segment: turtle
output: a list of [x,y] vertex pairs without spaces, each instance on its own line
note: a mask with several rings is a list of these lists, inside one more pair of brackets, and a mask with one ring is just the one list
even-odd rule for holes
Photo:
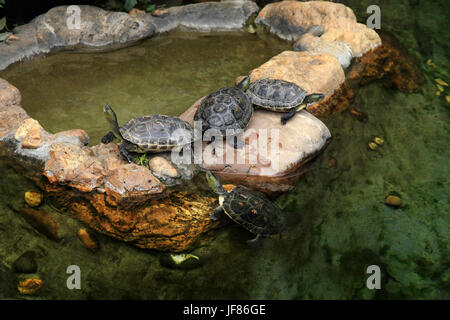
[[270,201],[265,195],[260,192],[253,190],[241,185],[237,186],[228,192],[224,189],[220,181],[211,171],[206,171],[206,180],[213,191],[219,195],[219,205],[210,216],[210,219],[215,220],[221,219],[225,215],[257,236],[253,239],[246,242],[252,246],[262,246],[263,239],[267,237],[272,237],[277,235],[281,236],[284,226],[284,221],[282,211],[278,206]]
[[272,111],[287,113],[281,117],[281,122],[284,126],[288,120],[294,116],[296,112],[305,108],[310,103],[317,102],[323,99],[324,95],[320,93],[315,93],[307,95],[305,90],[293,83],[284,80],[267,78],[263,78],[250,83],[246,92],[253,104],[258,107]]
[[104,108],[104,114],[111,127],[111,131],[102,138],[102,143],[110,143],[115,137],[123,142],[119,146],[120,153],[130,162],[132,162],[130,152],[141,153],[155,153],[168,151],[177,146],[182,146],[192,142],[193,130],[190,124],[179,118],[166,115],[154,114],[131,119],[121,127],[119,127],[116,115],[111,106],[106,104]]
[[239,148],[244,145],[243,141],[236,137],[247,127],[253,113],[253,106],[249,98],[243,91],[248,87],[249,79],[246,78],[234,87],[223,87],[211,93],[202,100],[194,116],[194,121],[202,121],[202,134],[209,130],[213,133],[212,142],[216,135],[227,136],[234,136],[234,139],[226,140],[235,148]]

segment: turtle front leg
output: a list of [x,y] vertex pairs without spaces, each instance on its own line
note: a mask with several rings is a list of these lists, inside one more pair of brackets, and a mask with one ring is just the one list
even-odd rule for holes
[[296,107],[297,108],[293,108],[287,113],[282,116],[281,117],[281,121],[282,125],[285,125],[289,119],[291,119],[296,113],[298,108]]
[[219,220],[223,217],[224,213],[223,208],[224,207],[220,206],[216,208],[210,216],[210,219],[214,221],[218,221]]
[[130,163],[132,162],[132,157],[130,153],[127,148],[128,143],[124,142],[123,143],[119,145],[119,150],[124,158]]
[[264,242],[264,239],[259,233],[255,238],[251,240],[247,240],[247,244],[252,247],[262,247]]
[[111,131],[106,134],[106,135],[102,137],[101,141],[104,145],[105,144],[109,143],[113,141],[115,137],[113,132]]

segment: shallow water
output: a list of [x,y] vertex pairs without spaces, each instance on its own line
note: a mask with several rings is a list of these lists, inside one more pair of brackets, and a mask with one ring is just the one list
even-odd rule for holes
[[48,130],[53,133],[74,128],[81,128],[87,131],[91,139],[91,144],[98,144],[100,139],[108,130],[108,125],[102,113],[103,104],[108,103],[115,109],[120,123],[124,123],[134,117],[157,113],[178,116],[198,99],[221,87],[233,85],[235,77],[245,74],[290,46],[287,43],[273,38],[262,40],[258,36],[245,33],[231,32],[229,33],[174,33],[146,40],[135,46],[105,53],[60,52],[15,65],[0,73],[0,77],[6,79],[20,90],[23,98],[23,106],[30,116],[36,119]]
[[[194,251],[204,262],[202,267],[188,271],[166,269],[158,263],[160,253],[142,250],[99,234],[101,249],[95,254],[87,251],[77,239],[76,231],[83,225],[65,213],[56,212],[47,202],[42,208],[54,215],[61,225],[62,241],[51,241],[31,227],[11,208],[24,205],[23,192],[36,187],[15,171],[12,163],[0,158],[0,176],[8,182],[0,185],[0,297],[21,298],[15,288],[18,275],[9,270],[13,261],[26,250],[33,250],[38,254],[39,274],[46,286],[33,298],[90,299],[333,299],[421,298],[450,299],[450,221],[449,208],[450,190],[449,107],[442,96],[436,96],[434,79],[438,77],[448,81],[449,64],[443,47],[436,40],[432,56],[427,56],[412,44],[411,38],[401,37],[425,74],[425,82],[419,93],[406,94],[388,89],[380,83],[373,83],[359,90],[355,101],[351,107],[368,113],[368,123],[359,122],[347,111],[335,116],[321,119],[329,127],[334,139],[327,149],[301,179],[294,190],[281,196],[276,202],[284,209],[289,227],[281,240],[266,242],[264,247],[256,250],[248,247],[244,242],[253,236],[235,223],[218,230],[206,245]],[[67,277],[66,269],[69,264],[78,264],[82,271],[82,290],[68,290],[65,285]],[[381,290],[366,289],[367,265],[380,265],[382,271]],[[383,21],[391,22],[392,29],[399,24],[396,17],[407,5],[396,6],[398,2],[385,1]],[[384,197],[391,193],[398,194],[404,201],[402,208],[394,209],[383,204]],[[430,6],[417,12],[419,20],[433,12],[437,22],[442,8]],[[386,143],[376,151],[370,151],[366,145],[374,136],[382,137]],[[232,72],[220,85],[229,85],[238,74],[244,73],[247,69]],[[181,111],[210,90],[205,87],[203,92],[192,94],[192,101],[185,102]],[[402,21],[400,34],[409,36],[413,33]],[[431,36],[439,34],[430,21],[431,28],[420,27]],[[424,62],[431,57],[438,68],[428,67]],[[337,164],[331,169],[327,163],[332,156]],[[62,130],[81,126],[71,125],[53,130]],[[213,79],[221,79],[219,74],[212,72]],[[99,122],[106,126],[99,110]],[[206,68],[211,64],[197,60]],[[44,114],[39,120],[46,126]],[[29,100],[24,106],[34,116],[28,106]],[[71,103],[62,97],[64,105]],[[420,2],[423,7],[431,2]],[[388,18],[391,11],[395,18]],[[99,109],[104,102],[99,100]],[[118,114],[121,119],[128,116]]]

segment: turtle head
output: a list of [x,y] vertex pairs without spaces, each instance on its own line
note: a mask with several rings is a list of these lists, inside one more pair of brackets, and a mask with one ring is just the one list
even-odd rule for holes
[[207,171],[206,174],[206,179],[211,189],[216,193],[220,195],[226,194],[226,192],[223,188],[221,183],[217,177],[210,171]]
[[119,130],[119,127],[116,114],[115,113],[111,107],[107,104],[106,103],[103,109],[104,113],[104,114],[110,126],[112,132],[114,133],[115,137],[121,140],[123,140],[122,136]]
[[237,88],[241,89],[242,91],[246,91],[248,89],[250,82],[250,78],[251,77],[247,76],[237,84]]
[[322,100],[325,96],[323,94],[319,93],[314,93],[305,97],[303,103],[308,104],[318,102]]

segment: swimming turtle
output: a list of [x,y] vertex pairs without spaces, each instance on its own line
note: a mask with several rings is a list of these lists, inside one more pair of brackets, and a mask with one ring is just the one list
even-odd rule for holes
[[105,135],[102,139],[102,143],[109,143],[115,138],[122,141],[119,149],[122,155],[130,162],[133,162],[129,152],[143,153],[152,152],[152,153],[168,151],[177,146],[181,146],[192,142],[193,130],[189,123],[179,118],[165,115],[150,115],[136,118],[129,120],[124,126],[119,127],[116,114],[107,103],[104,108],[104,113],[106,118],[110,125],[112,131]]
[[283,125],[299,111],[305,108],[309,103],[321,101],[324,97],[324,95],[320,93],[315,93],[307,95],[305,90],[291,82],[277,79],[263,78],[250,83],[246,92],[253,104],[257,106],[271,111],[288,113],[280,118]]
[[211,129],[214,135],[230,136],[234,136],[233,143],[233,147],[238,148],[243,146],[243,142],[236,137],[247,127],[253,113],[253,106],[249,98],[244,92],[250,80],[246,78],[235,87],[227,87],[221,88],[205,97],[198,108],[194,116],[194,121],[202,121],[202,134]]
[[253,239],[246,242],[253,246],[261,245],[264,238],[277,235],[281,236],[282,229],[284,224],[281,209],[273,203],[263,194],[240,185],[231,190],[230,192],[226,192],[222,185],[212,172],[206,171],[206,177],[208,184],[219,196],[219,202],[220,206],[216,208],[210,217],[213,221],[221,218],[224,212],[230,218],[257,236]]

